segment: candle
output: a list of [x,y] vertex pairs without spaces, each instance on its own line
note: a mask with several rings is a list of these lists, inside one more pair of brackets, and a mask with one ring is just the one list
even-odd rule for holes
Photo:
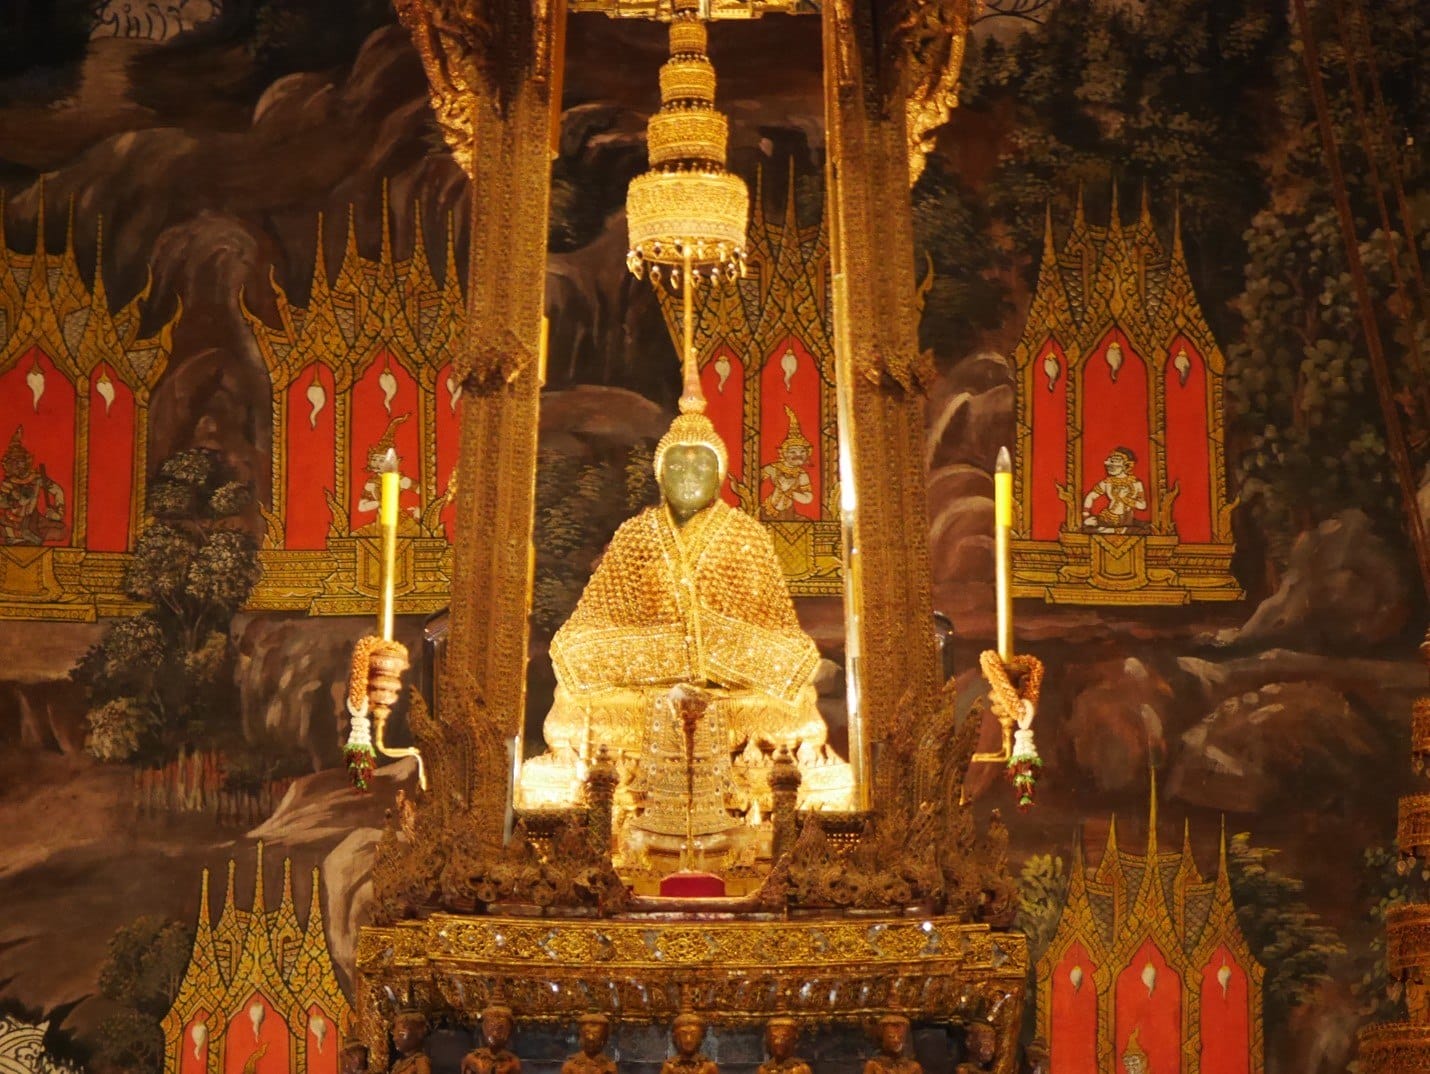
[[397,456],[394,449],[389,449],[383,461],[380,476],[379,520],[381,536],[380,635],[386,642],[394,639],[394,628],[396,534],[400,480]]
[[1000,658],[1006,662],[1013,654],[1012,609],[1010,587],[1010,538],[1013,521],[1013,477],[1010,452],[1004,446],[998,453],[994,474],[997,635],[997,648]]

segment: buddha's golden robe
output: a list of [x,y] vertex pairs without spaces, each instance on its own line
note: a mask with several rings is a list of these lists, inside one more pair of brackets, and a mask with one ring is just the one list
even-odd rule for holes
[[664,505],[647,509],[619,528],[570,618],[556,633],[549,647],[558,684],[555,702],[545,724],[545,738],[553,753],[573,748],[578,754],[601,745],[632,752],[640,750],[650,721],[650,700],[657,691],[678,682],[713,685],[734,745],[751,738],[791,746],[804,742],[821,749],[828,734],[816,706],[812,680],[819,654],[812,640],[800,628],[783,574],[768,535],[758,521],[718,500],[678,527]]

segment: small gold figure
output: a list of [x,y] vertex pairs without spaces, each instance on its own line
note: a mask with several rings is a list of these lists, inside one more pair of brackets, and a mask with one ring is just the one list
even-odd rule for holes
[[521,1074],[521,1060],[507,1047],[514,1033],[515,1025],[511,1009],[503,1004],[492,1004],[482,1011],[480,1018],[484,1046],[476,1048],[465,1056],[460,1066],[461,1074]]
[[997,1054],[997,1035],[994,1027],[986,1022],[972,1022],[967,1026],[965,1040],[965,1058],[958,1066],[956,1074],[977,1074],[990,1068]]
[[[1118,446],[1104,460],[1106,476],[1090,489],[1083,501],[1083,527],[1102,533],[1124,533],[1143,524],[1136,513],[1147,509],[1146,491],[1143,482],[1131,471],[1137,458],[1130,448]],[[1094,511],[1094,506],[1100,497],[1107,501],[1100,511]]]
[[907,1057],[903,1054],[907,1045],[910,1023],[907,1017],[892,1014],[881,1017],[878,1022],[878,1030],[880,1051],[867,1061],[864,1068],[864,1074],[923,1074],[922,1066],[914,1059]]
[[795,1056],[794,1051],[798,1039],[799,1027],[795,1019],[784,1017],[775,1017],[766,1024],[765,1045],[770,1058],[759,1066],[757,1074],[811,1074],[811,1068],[804,1060]]
[[688,1011],[677,1015],[673,1023],[672,1038],[677,1053],[668,1058],[661,1067],[660,1074],[719,1074],[718,1066],[707,1057],[698,1051],[706,1033],[706,1023],[700,1015]]
[[580,1052],[568,1058],[563,1064],[560,1074],[617,1074],[616,1064],[605,1052],[609,1039],[610,1028],[607,1016],[601,1013],[585,1013],[578,1018]]
[[399,1056],[390,1068],[390,1074],[432,1074],[431,1063],[423,1048],[429,1029],[425,1014],[419,1010],[409,1008],[397,1012],[392,1025],[392,1036],[394,1047]]

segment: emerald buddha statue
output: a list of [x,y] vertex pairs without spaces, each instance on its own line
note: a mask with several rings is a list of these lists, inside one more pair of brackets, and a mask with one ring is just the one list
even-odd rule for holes
[[[824,778],[809,779],[810,805],[842,806],[850,788],[849,768],[826,748],[827,729],[817,707],[812,680],[820,653],[801,628],[774,548],[762,524],[719,498],[728,463],[726,448],[710,420],[700,413],[682,413],[655,447],[654,467],[663,502],[642,512],[619,527],[570,618],[556,633],[549,647],[558,687],[543,729],[549,754],[527,762],[522,779],[522,805],[557,804],[564,771],[578,769],[603,745],[622,760],[631,784],[647,794],[658,791],[638,773],[642,755],[661,746],[659,700],[678,684],[699,688],[710,696],[710,725],[722,728],[728,742],[725,766],[734,755],[746,802],[697,802],[701,809],[743,808],[769,795],[758,768],[774,749],[787,747]],[[720,767],[715,757],[704,757],[702,765]]]

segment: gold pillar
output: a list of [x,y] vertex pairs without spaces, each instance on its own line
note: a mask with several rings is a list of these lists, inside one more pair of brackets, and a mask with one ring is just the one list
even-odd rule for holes
[[452,589],[451,633],[437,712],[447,746],[433,764],[434,796],[470,811],[484,840],[500,841],[509,776],[505,744],[522,729],[533,560],[532,541],[553,113],[566,8],[560,0],[397,0],[398,15],[412,34],[429,78],[434,111],[454,155],[472,180],[467,337],[453,362],[464,383]]
[[822,5],[825,99],[828,153],[826,215],[830,223],[837,383],[840,397],[842,480],[855,484],[845,537],[848,645],[851,656],[851,760],[869,804],[881,810],[897,807],[896,796],[904,796],[904,809],[938,795],[929,777],[909,780],[925,725],[939,707],[941,682],[929,587],[926,484],[923,459],[925,385],[930,371],[918,348],[910,184],[909,138],[904,96],[888,66],[896,61],[881,44],[878,23],[894,16],[874,0],[833,0]]

